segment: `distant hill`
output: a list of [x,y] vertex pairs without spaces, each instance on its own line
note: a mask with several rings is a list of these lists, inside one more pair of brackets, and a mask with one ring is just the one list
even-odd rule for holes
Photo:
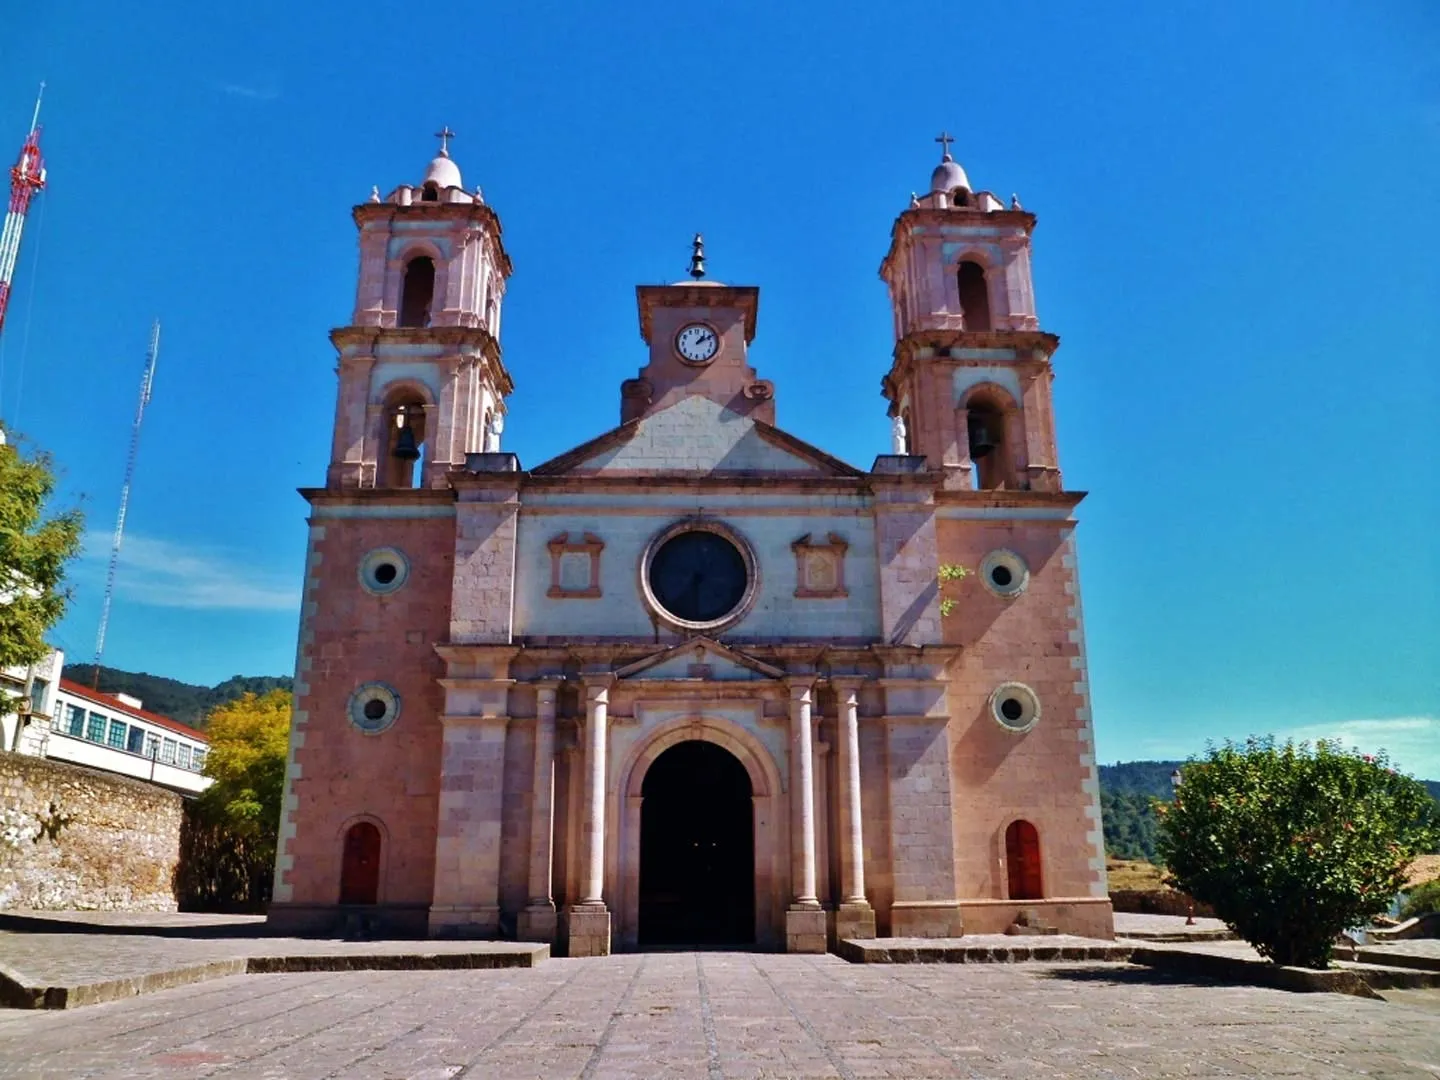
[[[98,689],[104,693],[124,693],[140,699],[144,708],[203,730],[209,712],[217,706],[236,700],[246,693],[262,694],[276,688],[291,690],[293,679],[289,676],[234,676],[213,687],[200,686],[153,674],[128,672],[101,665]],[[66,664],[63,670],[63,677],[87,686],[92,686],[94,666],[90,664]]]
[[[1185,763],[1178,761],[1135,761],[1098,766],[1101,794],[1101,804],[1105,843],[1108,853],[1119,858],[1154,861],[1157,823],[1150,801],[1154,797],[1167,801],[1173,797],[1171,774]],[[1440,781],[1424,780],[1425,785],[1433,797],[1440,801]]]

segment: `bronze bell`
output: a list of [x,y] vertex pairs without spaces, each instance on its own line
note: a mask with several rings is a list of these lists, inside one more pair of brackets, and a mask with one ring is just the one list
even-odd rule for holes
[[392,452],[394,458],[404,461],[414,461],[419,459],[420,455],[413,429],[407,421],[400,428],[397,434],[395,445]]
[[974,460],[984,457],[997,448],[998,442],[985,418],[972,415],[969,420],[968,427],[970,457]]

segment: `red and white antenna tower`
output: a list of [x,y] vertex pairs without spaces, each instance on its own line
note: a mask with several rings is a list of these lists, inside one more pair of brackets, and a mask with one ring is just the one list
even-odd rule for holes
[[12,289],[13,276],[26,217],[32,197],[46,186],[46,174],[40,148],[41,129],[38,125],[38,117],[45,83],[41,82],[31,126],[22,147],[17,163],[11,170],[11,190],[8,208],[0,238],[0,332],[3,332],[5,317]]

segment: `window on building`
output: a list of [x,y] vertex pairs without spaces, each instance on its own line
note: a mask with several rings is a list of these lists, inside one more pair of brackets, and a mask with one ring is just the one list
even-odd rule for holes
[[186,744],[180,743],[177,749],[176,763],[178,767],[188,770],[190,768],[191,748]]
[[991,317],[987,284],[984,269],[977,262],[965,261],[960,263],[957,276],[959,298],[965,331],[991,331]]
[[435,263],[430,257],[420,256],[413,259],[406,265],[403,276],[399,317],[399,327],[427,327],[430,323],[430,314],[435,284]]
[[85,738],[93,742],[104,743],[107,725],[107,718],[101,714],[90,712],[88,716]]
[[139,754],[143,754],[145,741],[145,733],[143,729],[137,726],[132,725],[129,730],[126,749],[132,753]]
[[146,733],[145,738],[144,751],[144,756],[152,760],[156,759],[159,753],[160,743],[159,737],[155,735]]
[[205,763],[206,753],[204,749],[196,748],[192,756],[192,769],[197,772],[202,771]]
[[425,453],[427,430],[424,403],[413,391],[402,390],[388,400],[385,412],[387,419],[387,450],[385,462],[379,467],[383,470],[383,485],[389,487],[408,488],[416,486],[416,466]]
[[33,713],[43,713],[45,700],[49,685],[47,681],[36,678],[32,682],[30,699]]
[[172,739],[166,738],[162,740],[159,760],[163,763],[170,764],[174,764],[177,750],[177,742]]
[[126,742],[127,726],[125,722],[112,718],[109,722],[107,745],[119,749],[124,749]]
[[66,704],[65,709],[65,720],[64,733],[76,737],[82,737],[84,729],[86,712],[84,708],[73,704]]

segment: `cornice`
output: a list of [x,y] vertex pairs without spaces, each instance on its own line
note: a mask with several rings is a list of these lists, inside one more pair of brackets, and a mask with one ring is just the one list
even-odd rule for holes
[[367,505],[392,506],[429,506],[437,504],[447,505],[455,503],[456,493],[450,488],[370,488],[352,487],[326,488],[298,488],[299,494],[313,506]]
[[731,308],[741,310],[744,316],[745,336],[747,344],[755,338],[758,315],[758,287],[692,284],[640,285],[636,289],[642,339],[650,344],[652,329],[652,312],[655,307],[706,308]]
[[937,507],[962,507],[976,509],[1010,509],[1049,508],[1070,510],[1077,506],[1086,496],[1087,492],[1073,491],[1054,492],[986,489],[982,490],[936,490],[935,501]]

